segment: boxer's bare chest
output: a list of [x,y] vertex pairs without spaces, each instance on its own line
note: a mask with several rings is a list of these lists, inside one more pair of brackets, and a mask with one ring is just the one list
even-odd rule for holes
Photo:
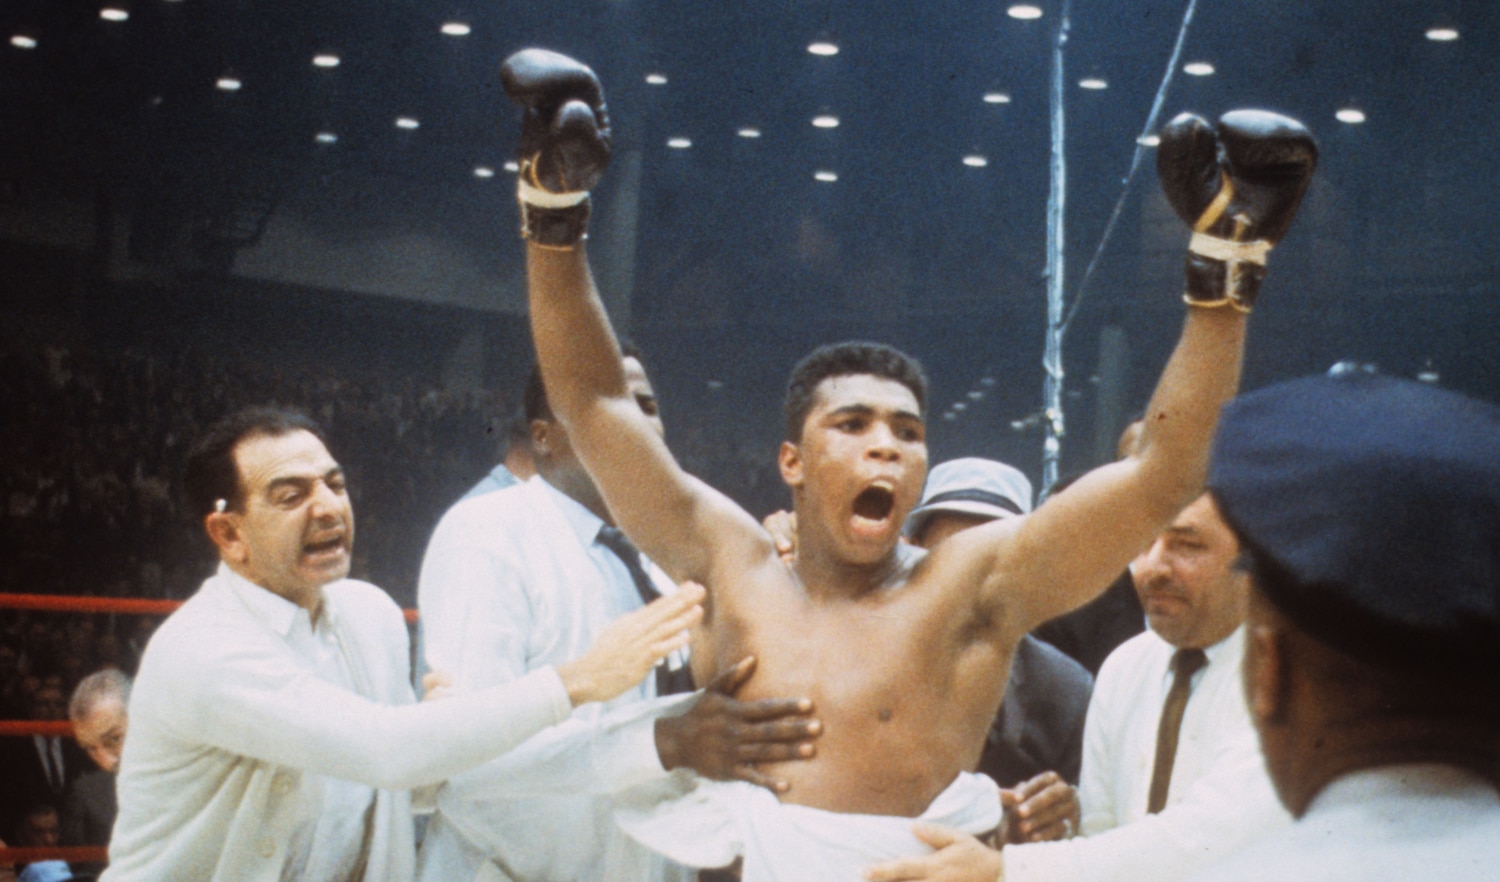
[[1003,689],[1006,660],[998,656],[992,641],[976,638],[972,611],[956,597],[919,582],[906,582],[857,597],[814,598],[793,580],[764,579],[741,586],[728,603],[717,604],[712,625],[714,659],[721,670],[752,653],[758,659],[755,674],[741,691],[740,698],[807,696],[824,728],[814,761],[780,764],[775,772],[793,785],[783,800],[837,811],[916,815],[962,770],[973,766]]

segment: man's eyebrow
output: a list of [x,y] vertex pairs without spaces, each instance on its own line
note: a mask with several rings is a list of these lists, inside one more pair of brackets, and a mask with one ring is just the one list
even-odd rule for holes
[[267,493],[273,492],[278,489],[288,486],[305,487],[318,480],[327,481],[344,477],[344,469],[340,466],[334,466],[319,476],[295,475],[284,476],[273,479],[267,484]]
[[829,412],[829,416],[854,415],[868,416],[874,414],[874,408],[867,404],[855,403],[842,406]]
[[1169,534],[1180,537],[1196,538],[1200,536],[1200,532],[1196,527],[1190,526],[1169,526],[1166,532]]

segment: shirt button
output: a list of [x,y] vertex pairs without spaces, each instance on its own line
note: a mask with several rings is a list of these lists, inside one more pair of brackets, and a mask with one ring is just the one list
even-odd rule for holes
[[274,856],[276,849],[276,844],[273,838],[268,837],[262,840],[260,851],[261,856],[268,859]]

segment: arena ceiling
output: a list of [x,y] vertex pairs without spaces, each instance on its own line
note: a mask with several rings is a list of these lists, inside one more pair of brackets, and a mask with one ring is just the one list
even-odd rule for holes
[[[1496,153],[1500,137],[1500,14],[1489,0],[1197,0],[1178,63],[1169,65],[1189,4],[1180,0],[1038,0],[1039,18],[1013,18],[1009,0],[769,0],[753,3],[670,0],[436,0],[6,0],[0,11],[0,237],[44,239],[57,220],[40,202],[90,204],[94,243],[124,239],[127,256],[158,274],[250,274],[320,288],[434,300],[472,309],[519,310],[519,256],[508,171],[516,120],[498,85],[497,65],[513,49],[539,44],[585,59],[603,78],[615,124],[617,162],[599,196],[596,264],[617,298],[628,301],[638,329],[689,328],[710,336],[755,324],[803,340],[885,324],[925,329],[940,356],[977,364],[949,381],[955,396],[997,366],[955,335],[984,327],[984,349],[1023,354],[1030,396],[1042,345],[1055,46],[1065,17],[1066,291],[1071,302],[1095,258],[1075,346],[1093,358],[1097,327],[1121,324],[1149,351],[1171,335],[1180,229],[1162,213],[1149,146],[1131,170],[1156,95],[1167,80],[1161,121],[1187,108],[1212,117],[1237,106],[1267,107],[1303,119],[1320,139],[1324,161],[1304,215],[1272,265],[1274,309],[1261,378],[1324,366],[1336,356],[1383,362],[1408,376],[1429,368],[1476,392],[1496,387]],[[1098,246],[1117,202],[1123,218],[1103,252]],[[402,268],[427,262],[443,268],[407,278]],[[1436,26],[1455,29],[1457,39],[1430,39]],[[818,41],[838,46],[832,56],[808,51]],[[1186,72],[1188,63],[1212,65],[1208,76]]]

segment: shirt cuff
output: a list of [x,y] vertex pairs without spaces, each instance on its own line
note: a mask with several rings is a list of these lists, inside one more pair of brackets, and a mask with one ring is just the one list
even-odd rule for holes
[[537,686],[548,700],[553,726],[569,718],[573,710],[572,703],[565,686],[555,667],[548,666],[534,670],[521,679],[536,679]]

